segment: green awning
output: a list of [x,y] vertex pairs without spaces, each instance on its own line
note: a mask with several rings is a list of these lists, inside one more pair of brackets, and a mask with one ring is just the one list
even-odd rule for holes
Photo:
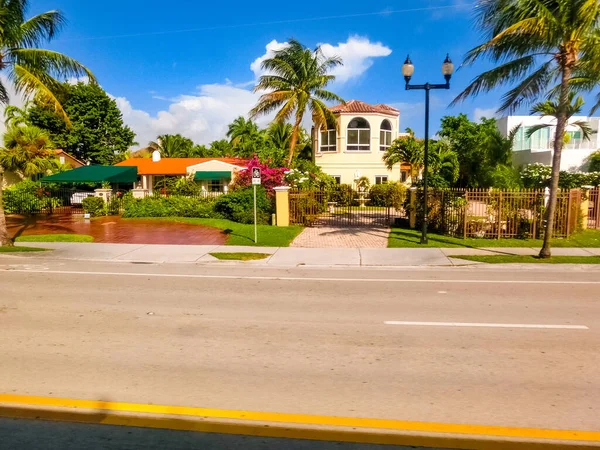
[[203,172],[197,171],[195,173],[194,180],[212,180],[231,179],[231,172],[225,171],[209,171]]
[[78,168],[45,177],[40,180],[45,183],[96,183],[100,182],[123,183],[133,183],[137,181],[137,167],[119,166],[83,166]]

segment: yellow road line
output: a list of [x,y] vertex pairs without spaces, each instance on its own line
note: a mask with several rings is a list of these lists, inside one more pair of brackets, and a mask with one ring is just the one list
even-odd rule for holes
[[[590,431],[545,429],[424,422],[279,413],[229,410],[176,406],[152,405],[130,403],[0,394],[0,416],[40,418],[121,425],[239,434],[325,440],[337,440],[349,442],[391,443],[409,445],[421,445],[432,444],[440,446],[440,439],[451,448],[464,448],[460,438],[428,438],[412,436],[407,440],[400,441],[388,432],[437,433],[478,436],[489,444],[477,448],[502,448],[490,438],[541,439],[564,441],[600,442],[600,432]],[[146,416],[138,417],[111,415],[106,412],[140,413],[149,415],[184,416],[203,419],[192,425],[183,419],[161,418]],[[225,419],[231,419],[240,421],[276,423],[281,426],[266,427],[256,424],[228,424],[213,422]],[[335,431],[315,428],[312,434],[298,429],[297,426],[345,427],[355,429]],[[32,410],[32,407],[68,408],[68,412]],[[77,408],[94,411],[83,418],[78,417]],[[361,429],[377,430],[363,433],[361,438]],[[297,428],[284,429],[285,425]]]

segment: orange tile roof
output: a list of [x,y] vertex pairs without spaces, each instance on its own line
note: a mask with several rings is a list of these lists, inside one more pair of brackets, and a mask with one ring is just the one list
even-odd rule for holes
[[371,105],[361,101],[355,100],[351,100],[343,104],[341,104],[330,108],[331,111],[335,113],[374,113],[390,115],[397,116],[400,111],[386,104]]
[[150,158],[131,158],[115,165],[118,166],[137,166],[139,175],[186,175],[188,167],[199,164],[211,161],[218,161],[237,166],[241,168],[246,167],[248,161],[240,158],[163,158],[159,161],[155,162]]

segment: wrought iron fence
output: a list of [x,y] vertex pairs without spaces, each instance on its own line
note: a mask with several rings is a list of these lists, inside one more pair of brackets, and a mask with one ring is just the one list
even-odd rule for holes
[[[545,210],[549,195],[543,190],[444,189],[430,191],[428,201],[430,230],[455,237],[500,239],[505,238],[539,238],[543,235]],[[581,192],[578,188],[571,190],[562,190],[558,193],[555,220],[554,237],[568,237],[578,228],[581,203]],[[418,220],[422,217],[422,192],[420,192],[415,203]]]
[[3,205],[6,214],[25,214],[29,215],[34,214],[83,214],[82,205],[83,199],[89,196],[94,196],[95,192],[42,186],[38,189],[25,191],[7,189],[3,191]]
[[397,189],[392,185],[388,188],[357,191],[346,185],[339,185],[327,190],[290,190],[290,223],[307,226],[322,227],[359,227],[386,228],[403,219],[407,218],[404,206],[405,192],[403,188]]
[[588,192],[588,208],[587,227],[591,229],[600,229],[600,187],[596,187]]

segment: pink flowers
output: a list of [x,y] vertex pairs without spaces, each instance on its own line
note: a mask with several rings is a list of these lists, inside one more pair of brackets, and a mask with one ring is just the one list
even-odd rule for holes
[[266,164],[260,162],[257,156],[254,156],[249,162],[246,168],[238,172],[237,177],[236,175],[234,186],[237,187],[247,187],[251,185],[252,173],[252,168],[259,167],[261,170],[261,181],[262,185],[267,191],[271,191],[275,187],[285,185],[285,174],[290,169],[284,168],[271,168]]

